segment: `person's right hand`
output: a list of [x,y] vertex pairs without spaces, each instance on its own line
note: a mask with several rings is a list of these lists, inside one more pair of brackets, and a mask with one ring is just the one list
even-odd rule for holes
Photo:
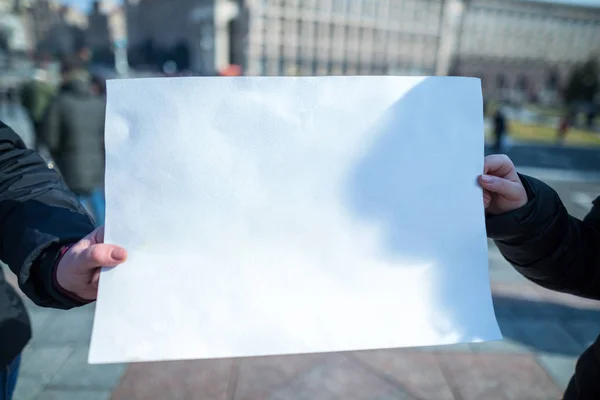
[[485,209],[489,214],[496,215],[506,213],[522,207],[527,204],[528,200],[526,191],[518,175],[515,167],[511,160],[505,155],[491,155],[484,158],[484,174],[479,177],[479,182],[484,190],[483,198]]

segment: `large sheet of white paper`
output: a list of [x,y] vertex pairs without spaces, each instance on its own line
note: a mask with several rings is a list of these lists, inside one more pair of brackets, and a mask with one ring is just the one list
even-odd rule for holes
[[90,363],[214,358],[422,346],[501,339],[494,313],[488,278],[487,250],[482,193],[475,180],[483,167],[484,132],[480,80],[468,78],[387,77],[253,78],[188,78],[109,81],[106,134],[106,242],[126,246],[131,257],[124,265],[102,273],[90,352]]

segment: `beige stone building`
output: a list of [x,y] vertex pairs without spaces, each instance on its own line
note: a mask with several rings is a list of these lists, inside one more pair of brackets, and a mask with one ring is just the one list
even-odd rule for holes
[[564,82],[570,68],[595,53],[600,54],[600,7],[586,7],[528,0],[201,0],[127,0],[127,19],[129,43],[135,46],[151,40],[155,46],[169,47],[183,41],[190,47],[192,70],[204,72],[232,63],[241,64],[248,75],[396,74],[457,74],[483,77],[484,91],[493,96],[523,97],[535,92],[550,99]]
[[361,0],[357,1],[343,0],[273,0],[265,1],[255,0],[248,2],[249,13],[248,52],[247,73],[253,75],[282,75],[289,74],[312,75],[343,74],[434,74],[437,55],[442,11],[442,1],[434,0]]
[[595,55],[600,55],[600,7],[587,7],[531,1],[513,0],[472,0],[465,9],[464,23],[454,58],[453,73],[482,77],[485,92],[490,96],[507,98],[519,101],[532,97],[540,97],[540,100],[551,102],[556,100],[557,90],[565,84],[570,70],[575,64],[586,60]]
[[127,18],[129,42],[133,47],[151,39],[156,46],[171,46],[180,41],[186,41],[190,47],[193,70],[209,70],[207,63],[218,69],[230,63],[242,64],[247,74],[256,75],[307,74],[363,74],[408,73],[434,74],[443,0],[248,0],[244,1],[204,0],[127,0]]

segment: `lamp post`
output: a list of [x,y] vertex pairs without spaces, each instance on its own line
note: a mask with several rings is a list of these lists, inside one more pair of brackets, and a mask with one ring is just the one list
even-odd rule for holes
[[193,21],[200,24],[200,38],[196,60],[197,65],[199,65],[202,73],[211,75],[229,65],[229,33],[228,26],[230,21],[236,18],[239,14],[239,9],[238,4],[230,0],[216,0],[210,5],[197,7],[192,11],[191,16]]
[[436,75],[448,75],[453,64],[457,61],[460,50],[464,27],[465,19],[470,0],[443,0],[442,6],[441,19],[439,34],[438,50],[436,60]]
[[121,76],[127,76],[129,73],[129,67],[127,51],[127,39],[122,39],[120,40],[116,40],[114,46],[115,62],[115,66],[117,73]]

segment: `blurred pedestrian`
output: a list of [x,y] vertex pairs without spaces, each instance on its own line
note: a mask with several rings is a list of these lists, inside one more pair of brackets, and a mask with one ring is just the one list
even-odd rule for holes
[[[493,155],[485,158],[483,175],[479,179],[484,191],[483,200],[487,215],[486,220],[487,235],[494,241],[505,258],[523,275],[534,283],[549,289],[591,299],[600,300],[600,196],[594,201],[592,210],[582,221],[569,215],[556,192],[541,181],[517,173],[516,168],[509,158],[503,155]],[[574,374],[564,394],[563,400],[600,399],[600,336],[579,358]]]
[[568,111],[559,121],[559,125],[557,131],[557,144],[562,145],[566,144],[566,139],[569,129],[571,125],[574,121],[576,115],[573,111]]
[[84,68],[89,70],[92,58],[92,53],[89,47],[83,42],[78,42],[78,44],[76,48],[76,58],[81,64]]
[[504,144],[507,127],[506,115],[505,114],[502,106],[499,106],[494,116],[493,125],[495,141],[494,149],[496,153],[502,153],[504,149]]
[[41,128],[43,121],[49,106],[55,94],[55,87],[51,84],[48,72],[44,65],[40,65],[34,70],[33,79],[24,84],[21,90],[21,102],[33,124],[36,137],[36,147],[39,151],[42,144],[40,140]]
[[100,97],[105,98],[106,96],[106,81],[101,77],[97,75],[92,75],[91,82],[92,89],[93,93]]
[[104,130],[105,104],[103,99],[95,94],[91,81],[91,76],[78,60],[71,60],[64,63],[61,70],[63,82],[57,95],[50,107],[43,124],[42,135],[60,172],[71,190],[76,193],[81,202],[93,215],[98,225],[102,225],[104,220],[104,195],[103,190],[104,168]]
[[[69,309],[87,304],[96,299],[101,266],[115,266],[123,262],[127,256],[126,251],[120,247],[104,244],[103,228],[95,229],[93,222],[72,193],[68,191],[56,172],[48,168],[45,163],[35,152],[26,149],[24,143],[13,130],[0,121],[0,257],[17,276],[19,286],[23,293],[39,306],[63,309]],[[16,384],[22,350],[31,338],[31,324],[20,296],[5,280],[0,267],[0,400],[10,400]]]
[[595,120],[597,113],[596,107],[594,104],[590,105],[588,110],[586,114],[586,125],[587,129],[592,130],[596,129],[595,128]]

